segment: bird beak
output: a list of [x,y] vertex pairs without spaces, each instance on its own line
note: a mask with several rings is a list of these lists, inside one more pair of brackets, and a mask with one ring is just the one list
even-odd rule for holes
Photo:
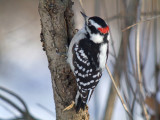
[[87,21],[88,17],[89,16],[87,16],[82,12],[80,12],[84,18],[85,21]]
[[80,11],[80,12],[84,18],[84,19],[88,17],[84,14],[84,13]]

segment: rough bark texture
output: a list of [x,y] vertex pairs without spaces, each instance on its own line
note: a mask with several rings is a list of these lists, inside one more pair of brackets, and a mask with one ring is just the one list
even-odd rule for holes
[[71,70],[69,66],[66,61],[67,57],[66,55],[68,48],[68,41],[72,38],[74,34],[73,15],[72,7],[73,3],[71,0],[39,0],[39,11],[41,19],[42,31],[41,35],[41,39],[43,43],[43,46],[47,56],[49,64],[49,68],[51,73],[54,98],[56,109],[56,119],[59,120],[88,120],[89,118],[88,110],[82,111],[81,111],[77,114],[73,108],[71,110],[63,112],[63,109],[67,106],[75,99],[76,91],[76,82]]

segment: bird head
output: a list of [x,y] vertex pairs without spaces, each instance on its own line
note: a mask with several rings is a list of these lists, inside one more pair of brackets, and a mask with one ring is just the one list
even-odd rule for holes
[[84,17],[85,23],[85,29],[89,35],[90,39],[91,40],[96,43],[99,43],[108,42],[110,38],[109,29],[109,27],[105,21],[101,18],[96,16],[90,17],[89,17],[83,13],[81,11],[82,16]]

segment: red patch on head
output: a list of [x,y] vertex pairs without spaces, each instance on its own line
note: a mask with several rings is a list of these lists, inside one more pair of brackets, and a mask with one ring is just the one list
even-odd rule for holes
[[98,29],[101,33],[105,34],[109,32],[109,27],[108,26],[104,28],[98,28]]

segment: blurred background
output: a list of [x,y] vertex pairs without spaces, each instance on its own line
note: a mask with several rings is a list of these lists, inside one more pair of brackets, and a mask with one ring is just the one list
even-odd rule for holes
[[[74,4],[73,6],[75,23],[75,28],[78,29],[82,28],[84,22],[80,12],[83,8],[88,16],[99,16],[105,20],[109,26],[111,35],[109,58],[107,63],[120,90],[121,95],[134,119],[135,120],[145,120],[148,115],[151,120],[159,120],[160,112],[160,34],[160,0],[81,0],[79,1],[73,0]],[[26,110],[25,106],[17,99],[14,97],[17,95],[22,98],[30,113],[34,118],[44,120],[54,120],[56,119],[51,80],[50,73],[48,67],[48,62],[45,53],[42,49],[42,44],[40,41],[40,32],[41,30],[39,13],[38,12],[38,0],[0,0],[0,120],[9,120],[20,117],[23,113],[10,103],[14,103],[19,109]],[[130,119],[117,96],[107,71],[104,71],[104,73],[88,105],[89,105],[90,120],[126,120]],[[134,24],[135,25],[127,29],[127,27]],[[9,93],[14,92],[13,95]]]

